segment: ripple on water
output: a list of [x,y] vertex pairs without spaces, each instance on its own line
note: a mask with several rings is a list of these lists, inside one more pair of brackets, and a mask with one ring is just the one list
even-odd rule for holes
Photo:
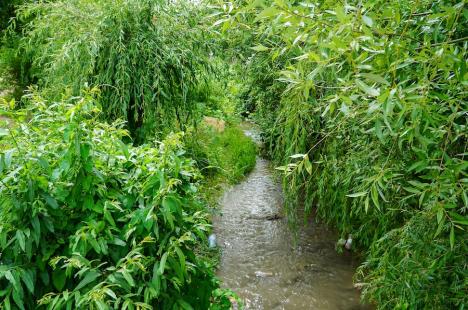
[[245,181],[226,192],[221,201],[222,215],[215,218],[214,224],[219,243],[223,248],[221,262],[218,275],[223,281],[223,285],[232,289],[242,298],[247,309],[366,309],[359,302],[359,294],[353,287],[352,281],[355,265],[351,257],[339,256],[333,248],[337,237],[323,226],[313,223],[301,230],[295,247],[285,219],[267,220],[267,217],[280,212],[282,204],[282,194],[280,188],[272,178],[268,161],[259,158],[254,170]]

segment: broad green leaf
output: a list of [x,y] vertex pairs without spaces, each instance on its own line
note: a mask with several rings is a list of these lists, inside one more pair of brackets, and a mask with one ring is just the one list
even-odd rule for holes
[[97,279],[100,275],[98,272],[94,271],[90,270],[92,271],[88,271],[85,276],[75,288],[74,291],[78,291],[83,288]]
[[57,269],[53,271],[52,277],[52,281],[55,288],[60,292],[62,291],[65,286],[66,280],[66,275],[65,270],[61,269]]
[[33,274],[31,270],[28,270],[24,271],[21,278],[24,283],[28,289],[31,293],[34,293],[34,281]]
[[25,249],[25,237],[23,232],[19,230],[17,230],[16,233],[16,237],[20,246],[21,249],[24,253]]

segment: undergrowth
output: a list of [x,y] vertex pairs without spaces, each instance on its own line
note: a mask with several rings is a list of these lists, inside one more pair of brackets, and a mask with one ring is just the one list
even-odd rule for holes
[[204,177],[201,190],[205,198],[211,206],[215,206],[220,195],[227,185],[235,184],[254,168],[256,161],[257,148],[255,144],[250,138],[246,137],[241,129],[234,123],[228,124],[224,131],[219,131],[212,127],[202,123],[198,128],[188,135],[189,139],[186,143],[189,155],[195,159],[197,165]]
[[18,126],[2,127],[0,134],[0,248],[1,255],[0,276],[0,301],[4,309],[33,309],[37,307],[51,309],[224,309],[231,293],[221,290],[214,274],[214,267],[205,256],[196,254],[206,245],[206,235],[210,228],[207,212],[197,195],[200,175],[193,161],[185,156],[181,133],[169,135],[163,142],[154,141],[137,147],[124,143],[122,138],[128,135],[122,120],[111,124],[99,122],[99,106],[93,96],[75,97],[58,102],[48,102],[35,95],[30,95],[26,110],[11,111],[9,106],[3,106],[3,113],[17,121]]

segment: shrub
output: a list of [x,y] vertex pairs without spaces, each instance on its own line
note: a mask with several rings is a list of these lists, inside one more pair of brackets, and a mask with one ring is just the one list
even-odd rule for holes
[[[82,98],[76,97],[55,103],[49,103],[36,96],[30,98],[32,108],[14,114],[22,116],[17,125],[0,131],[0,287],[0,297],[3,308],[31,309],[44,306],[50,309],[207,309],[210,305],[212,292],[219,287],[211,265],[194,253],[206,240],[206,233],[210,228],[204,208],[195,197],[199,175],[191,160],[185,158],[179,135],[171,135],[154,147],[148,144],[136,147],[124,144],[121,138],[128,135],[122,120],[110,125],[98,122],[100,112],[90,94]],[[223,295],[217,289],[215,298],[224,302]]]
[[21,7],[20,19],[31,19],[25,30],[26,34],[21,48],[26,60],[32,61],[31,73],[45,89],[48,96],[59,98],[66,89],[75,96],[86,84],[101,87],[101,101],[105,117],[111,120],[119,118],[127,119],[131,135],[141,141],[150,134],[156,133],[162,136],[174,130],[182,129],[191,122],[195,106],[193,99],[210,67],[209,50],[210,40],[207,30],[200,26],[200,18],[203,6],[187,1],[120,0],[116,1],[98,0],[66,0],[68,1],[41,2]]

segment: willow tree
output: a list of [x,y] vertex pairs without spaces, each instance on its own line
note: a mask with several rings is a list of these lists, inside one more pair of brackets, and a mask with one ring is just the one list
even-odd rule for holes
[[344,2],[328,0],[298,2],[293,0],[255,1],[225,3],[217,13],[219,27],[239,35],[239,27],[255,37],[245,69],[252,85],[248,96],[254,101],[258,120],[265,130],[270,153],[284,172],[284,187],[288,197],[287,209],[291,219],[296,220],[298,208],[315,209],[320,218],[337,226],[344,237],[352,232],[357,247],[368,251],[366,261],[359,270],[358,278],[365,297],[383,309],[463,309],[467,301],[466,266],[467,236],[467,129],[467,37],[468,13],[465,2],[439,1],[387,1],[377,0]]
[[192,94],[209,70],[209,42],[200,21],[202,14],[203,6],[184,1],[120,0],[116,1],[92,0],[74,0],[30,4],[21,8],[20,18],[32,20],[27,27],[22,47],[26,59],[30,59],[33,65],[30,73],[49,96],[58,98],[65,91],[77,96],[83,88],[89,86],[98,86],[101,90],[101,102],[107,119],[123,118],[128,120],[128,126],[134,137],[140,138],[148,132],[164,133],[176,128],[183,128],[191,119],[194,109]]

